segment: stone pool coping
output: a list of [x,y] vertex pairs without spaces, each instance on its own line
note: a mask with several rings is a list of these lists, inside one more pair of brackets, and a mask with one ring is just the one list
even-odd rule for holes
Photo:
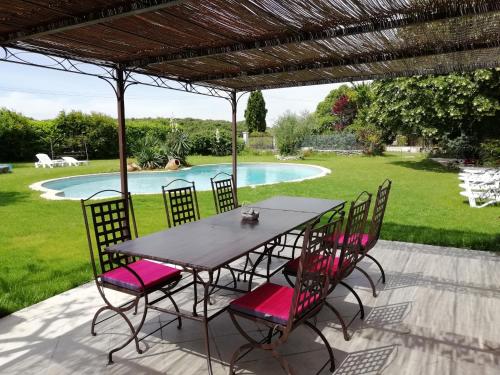
[[[105,172],[103,173],[98,173],[68,176],[40,181],[29,185],[29,188],[36,191],[41,191],[42,193],[39,197],[50,200],[69,200],[78,201],[82,198],[77,198],[61,196],[62,191],[48,188],[43,186],[45,183],[79,177],[97,176],[106,175],[119,175],[119,172]],[[259,184],[255,184],[244,186],[254,188],[258,186],[272,185],[282,183],[294,183],[323,177],[331,173],[330,169],[318,165],[297,163],[283,163],[261,162],[244,162],[238,164],[261,164],[304,166],[317,168],[320,172],[319,174],[309,177],[286,181]],[[129,174],[152,173],[174,173],[179,171],[188,170],[197,167],[220,165],[231,165],[231,163],[208,163],[184,168],[175,171],[157,170],[129,172]],[[148,195],[161,194],[161,192],[150,192],[146,193],[132,193],[135,195]],[[103,197],[102,199],[111,198],[109,197]],[[202,191],[210,191],[208,190],[199,190]]]

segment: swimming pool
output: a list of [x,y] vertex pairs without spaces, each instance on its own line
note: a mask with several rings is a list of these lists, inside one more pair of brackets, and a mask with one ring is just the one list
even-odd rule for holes
[[[134,172],[128,174],[129,191],[134,194],[156,194],[161,193],[161,186],[179,178],[194,182],[198,191],[211,190],[210,178],[220,172],[231,173],[231,164],[213,164],[196,166],[176,171],[162,171]],[[289,182],[321,177],[329,173],[329,169],[313,165],[286,163],[239,163],[238,168],[238,187],[253,186],[283,182]],[[118,173],[103,173],[101,174],[74,176],[38,182],[30,186],[34,190],[43,191],[42,197],[49,199],[79,199],[86,198],[98,191],[107,189],[120,190],[120,177]]]

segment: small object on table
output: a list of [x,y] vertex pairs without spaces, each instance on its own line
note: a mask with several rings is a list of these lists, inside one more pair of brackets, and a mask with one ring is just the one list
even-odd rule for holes
[[242,220],[243,221],[253,222],[258,221],[259,217],[259,211],[257,211],[253,208],[243,208],[241,212]]

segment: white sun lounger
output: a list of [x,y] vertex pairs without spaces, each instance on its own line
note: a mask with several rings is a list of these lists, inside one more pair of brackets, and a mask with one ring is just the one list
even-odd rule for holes
[[468,199],[470,207],[478,208],[482,208],[493,204],[500,203],[500,180],[493,183],[472,184],[467,180],[464,184],[465,191],[460,192],[460,194]]
[[46,167],[52,168],[55,166],[64,166],[66,161],[59,159],[52,160],[47,154],[39,153],[40,154],[36,154],[38,161],[34,163],[36,168],[41,167],[45,168]]
[[86,160],[83,161],[75,159],[76,158],[72,157],[63,156],[62,159],[70,166],[75,165],[73,166],[78,166],[84,164],[88,164],[88,161]]

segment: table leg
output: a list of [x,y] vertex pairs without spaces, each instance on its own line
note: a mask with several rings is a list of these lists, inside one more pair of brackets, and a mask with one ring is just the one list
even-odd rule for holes
[[195,270],[193,270],[194,293],[193,312],[193,316],[198,316],[197,309],[198,298],[197,297],[197,271]]
[[213,281],[213,274],[210,270],[208,280],[204,285],[204,289],[203,312],[203,318],[204,332],[207,360],[208,374],[212,375],[213,373],[211,362],[210,343],[210,339],[208,326],[209,322],[208,317],[208,307],[210,295],[210,287]]

